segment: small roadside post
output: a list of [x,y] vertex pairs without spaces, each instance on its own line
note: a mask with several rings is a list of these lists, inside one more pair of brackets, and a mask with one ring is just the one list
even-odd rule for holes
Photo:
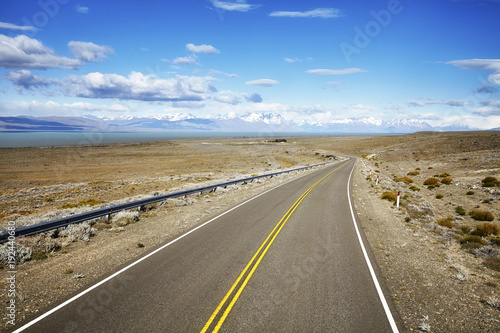
[[400,200],[400,193],[398,190],[397,199],[397,208],[399,208]]
[[376,184],[377,185],[378,185],[379,179],[379,175],[377,175]]

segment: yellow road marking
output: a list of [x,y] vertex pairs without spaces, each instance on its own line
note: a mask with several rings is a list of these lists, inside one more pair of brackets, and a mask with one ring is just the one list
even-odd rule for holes
[[[210,327],[212,323],[219,313],[247,271],[252,265],[257,257],[259,257],[229,304],[212,332],[217,333],[220,329],[232,308],[263,258],[279,233],[290,217],[299,205],[310,192],[321,182],[330,175],[346,165],[349,162],[346,162],[320,179],[309,188],[292,206],[280,220],[256,252],[232,286],[204,326],[200,333],[205,333]],[[259,256],[259,254],[265,245],[265,249]],[[268,242],[271,237],[271,240]]]

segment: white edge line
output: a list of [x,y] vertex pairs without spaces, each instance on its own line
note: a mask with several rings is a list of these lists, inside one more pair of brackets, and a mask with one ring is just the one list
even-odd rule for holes
[[349,189],[351,177],[354,170],[355,164],[354,164],[348,179],[347,190],[347,194],[351,213],[352,219],[358,238],[360,244],[369,270],[373,281],[375,285],[378,295],[381,301],[388,320],[392,329],[392,332],[397,333],[399,332],[389,307],[379,283],[376,275],[367,253],[357,225],[351,202],[350,193]]
[[257,195],[242,203],[226,211],[206,222],[191,230],[166,244],[141,258],[115,273],[78,294],[54,308],[43,314],[14,331],[13,333],[21,332],[69,304],[110,280],[146,259],[160,251],[197,230],[230,212],[267,193],[291,182],[297,180],[310,174],[307,174],[276,186],[262,193]]

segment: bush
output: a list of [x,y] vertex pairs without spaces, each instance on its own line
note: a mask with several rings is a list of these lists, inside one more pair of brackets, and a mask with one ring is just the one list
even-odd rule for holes
[[498,246],[500,246],[500,238],[496,237],[493,237],[489,239],[492,243]]
[[483,224],[476,226],[475,230],[471,233],[474,235],[478,236],[482,236],[497,235],[499,230],[497,226],[491,223],[483,223]]
[[457,206],[455,210],[456,213],[462,216],[466,215],[466,210],[461,206]]
[[464,237],[463,237],[460,242],[461,243],[463,247],[470,249],[474,249],[482,247],[484,244],[485,246],[485,242],[481,237],[474,235],[468,235]]
[[494,215],[491,213],[483,211],[472,211],[471,213],[471,217],[476,220],[481,221],[493,221],[494,219]]
[[413,182],[413,180],[407,177],[398,177],[394,178],[394,181],[397,182],[404,182],[405,184],[409,184]]
[[476,193],[473,191],[468,191],[467,190],[466,195],[473,195]]
[[489,176],[485,178],[482,181],[483,184],[481,185],[484,187],[491,187],[500,186],[500,181],[494,177]]
[[449,217],[445,219],[439,219],[436,223],[442,226],[446,227],[450,229],[453,228],[453,223],[450,221],[453,220]]
[[443,173],[438,176],[438,177],[443,178],[448,177],[451,175],[448,173]]
[[451,178],[445,178],[441,180],[441,183],[448,185],[450,185],[453,181],[453,179]]
[[436,178],[432,177],[425,180],[423,184],[426,185],[434,185],[440,182],[440,180]]
[[397,200],[397,195],[395,193],[391,192],[384,192],[381,197],[381,198],[389,201],[396,202]]
[[33,251],[32,256],[31,254],[31,259],[34,260],[41,260],[46,259],[48,258],[46,254],[40,251]]
[[442,194],[436,194],[436,198],[439,199],[445,198],[444,197],[444,195]]
[[409,187],[410,190],[415,191],[420,191],[420,188],[416,186],[413,185]]
[[409,176],[415,176],[421,174],[417,171],[411,171],[406,174]]
[[484,260],[483,264],[487,267],[493,270],[498,271],[500,272],[500,258],[498,257],[494,257],[496,258],[488,258]]
[[464,234],[469,234],[471,230],[471,227],[467,225],[468,226],[463,226],[460,228]]

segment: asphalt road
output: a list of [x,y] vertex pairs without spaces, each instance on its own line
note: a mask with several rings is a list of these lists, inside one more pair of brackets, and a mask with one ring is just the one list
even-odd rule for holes
[[23,332],[202,332],[279,332],[389,332],[393,330],[362,251],[352,218],[347,195],[348,179],[354,164],[353,160],[336,164],[288,183],[266,193],[227,213],[145,259],[30,326]]

